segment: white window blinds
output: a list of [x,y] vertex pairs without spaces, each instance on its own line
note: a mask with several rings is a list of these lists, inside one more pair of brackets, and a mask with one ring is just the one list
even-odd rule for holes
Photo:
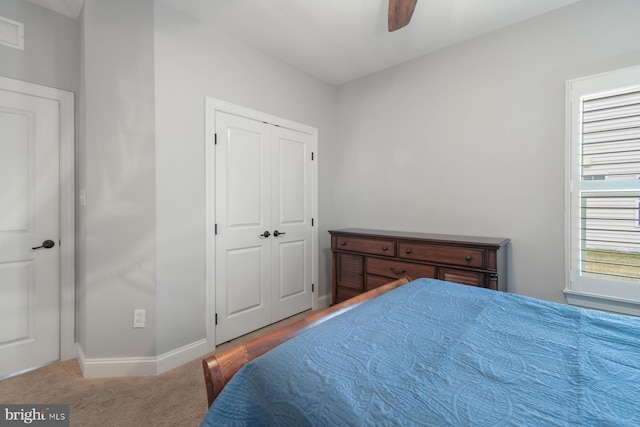
[[605,278],[613,280],[640,281],[640,94],[640,90],[614,94],[586,96],[582,99],[581,214],[581,274],[596,278]]
[[640,175],[640,91],[635,91],[618,95],[583,99],[582,118],[582,158],[583,176],[594,176],[603,175],[608,179],[637,179]]
[[[569,179],[567,188],[569,201],[567,221],[568,233],[568,284],[565,293],[570,303],[627,312],[640,313],[640,66],[570,81],[567,86],[568,118],[567,162]],[[634,305],[633,309],[618,310],[620,304]]]

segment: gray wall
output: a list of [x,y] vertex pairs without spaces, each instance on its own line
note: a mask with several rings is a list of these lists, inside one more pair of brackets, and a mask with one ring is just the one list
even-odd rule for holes
[[[332,188],[331,165],[321,159],[328,156],[336,139],[335,126],[336,87],[321,82],[251,48],[157,1],[155,7],[155,75],[156,93],[157,245],[158,349],[159,354],[206,337],[205,310],[205,125],[204,103],[207,96],[319,128],[319,156],[320,240],[323,247],[329,246],[325,222],[333,214],[329,200]],[[321,294],[329,292],[329,264],[325,258],[320,270]]]
[[334,199],[327,202],[332,206],[336,225],[512,238],[509,266],[509,291],[562,302],[565,277],[565,82],[569,79],[638,64],[640,59],[640,2],[633,0],[584,0],[575,4],[471,41],[343,85],[339,89],[338,113],[340,142],[329,161],[335,169]]
[[6,77],[65,90],[77,93],[79,81],[79,68],[80,38],[78,21],[68,17],[34,5],[23,0],[1,0],[0,5],[0,15],[24,24],[25,38],[25,47],[24,51],[5,46],[0,44],[0,76]]
[[[79,209],[80,233],[78,249],[81,255],[78,279],[78,340],[87,358],[143,357],[156,355],[155,309],[156,301],[156,221],[155,206],[156,198],[153,37],[153,0],[85,0],[81,18],[82,30],[82,65],[81,128],[78,154],[81,167],[77,189],[86,189],[86,207]],[[142,329],[132,329],[133,309],[147,309],[147,327]]]

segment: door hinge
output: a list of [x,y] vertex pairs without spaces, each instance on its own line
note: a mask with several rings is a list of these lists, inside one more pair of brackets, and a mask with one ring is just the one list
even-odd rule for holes
[[219,314],[215,313],[215,325],[219,324],[218,323],[218,315]]
[[313,294],[314,291],[314,285],[312,282],[312,289],[311,290]]
[[312,228],[314,225],[314,219],[313,217],[311,222]]
[[312,152],[311,155],[311,159],[313,162],[314,158],[314,152]]
[[217,133],[214,133],[214,145],[217,145]]
[[218,229],[217,222],[214,226],[214,234],[217,235],[218,233]]

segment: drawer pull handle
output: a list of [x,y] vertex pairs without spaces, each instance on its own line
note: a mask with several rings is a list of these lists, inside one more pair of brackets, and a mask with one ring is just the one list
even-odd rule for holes
[[412,252],[412,250],[410,249],[406,249],[405,252],[407,254],[411,254]]
[[465,259],[467,260],[465,261],[470,261],[472,260],[472,256],[468,255],[467,255]]
[[387,251],[388,249],[388,247],[387,246],[383,246],[381,249],[383,250],[381,251]]
[[402,271],[397,271],[393,268],[395,267],[390,267],[390,269],[394,274],[399,275],[406,273],[406,269],[402,269]]
[[347,242],[346,241],[342,241],[340,244],[342,245],[340,246],[346,246],[347,244]]

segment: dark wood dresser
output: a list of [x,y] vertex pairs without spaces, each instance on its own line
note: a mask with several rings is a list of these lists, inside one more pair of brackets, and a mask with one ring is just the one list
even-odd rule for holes
[[427,277],[503,291],[507,290],[506,264],[508,239],[386,231],[351,228],[338,230],[330,230],[332,255],[332,304],[340,302],[387,283],[391,280],[406,276],[412,279]]

